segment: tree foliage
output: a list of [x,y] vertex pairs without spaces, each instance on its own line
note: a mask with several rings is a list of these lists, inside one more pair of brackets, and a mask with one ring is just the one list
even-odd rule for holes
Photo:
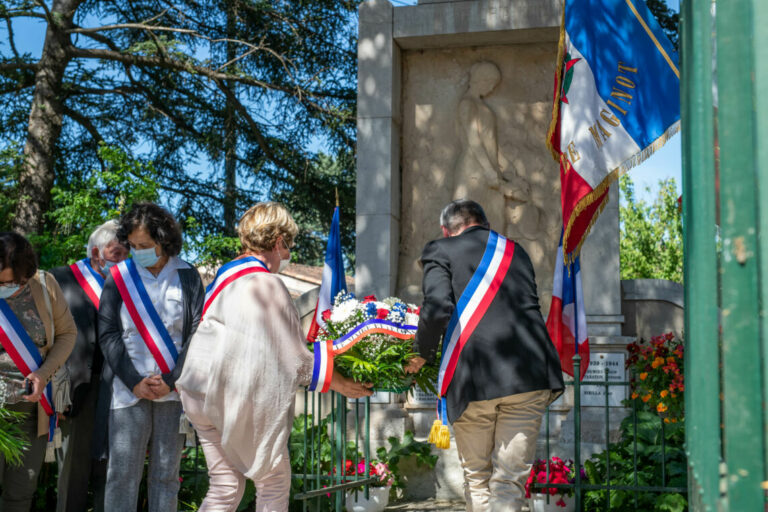
[[621,279],[653,278],[670,280],[682,283],[683,273],[682,217],[679,207],[677,191],[674,177],[660,181],[658,194],[651,204],[637,198],[634,186],[629,176],[622,176],[619,183],[622,199],[620,206],[620,257]]
[[[220,0],[213,2],[150,0],[54,0],[46,3],[27,0],[0,0],[0,16],[7,26],[0,50],[0,128],[6,136],[6,147],[24,155],[13,167],[0,156],[1,179],[16,185],[5,189],[0,207],[13,214],[12,226],[24,232],[40,234],[59,230],[58,219],[46,214],[57,201],[54,193],[74,193],[107,164],[98,152],[102,142],[153,163],[160,202],[170,207],[180,219],[193,218],[198,235],[232,234],[234,221],[252,202],[277,196],[303,206],[302,218],[312,219],[305,227],[308,254],[316,254],[323,242],[315,235],[323,215],[330,217],[336,186],[347,199],[354,196],[353,148],[356,87],[355,14],[357,1],[333,0],[294,1]],[[37,19],[46,24],[45,45],[40,59],[20,50],[14,41],[19,18]],[[322,145],[330,152],[330,166],[309,149]],[[348,239],[352,236],[353,218],[350,214],[341,227]]]

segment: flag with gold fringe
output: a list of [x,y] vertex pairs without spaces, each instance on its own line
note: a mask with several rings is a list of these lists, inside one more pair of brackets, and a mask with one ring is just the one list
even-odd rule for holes
[[642,162],[662,146],[679,128],[680,111],[678,58],[674,48],[643,0],[565,0],[556,69],[553,112],[547,144],[560,165],[563,224],[563,256],[568,261],[572,261],[607,201],[610,184],[621,174]]

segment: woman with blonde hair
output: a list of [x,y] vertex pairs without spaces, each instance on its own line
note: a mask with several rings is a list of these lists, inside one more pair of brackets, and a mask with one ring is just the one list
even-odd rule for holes
[[241,500],[247,477],[255,483],[257,491],[256,510],[260,512],[287,511],[290,486],[290,468],[288,441],[294,414],[295,393],[299,385],[322,391],[332,389],[352,398],[371,395],[369,388],[338,375],[333,369],[329,347],[320,343],[316,344],[314,353],[308,350],[301,329],[298,313],[284,284],[275,274],[287,264],[298,228],[285,207],[275,201],[255,204],[240,219],[238,230],[243,252],[239,257],[221,267],[207,291],[201,323],[191,341],[182,375],[177,384],[186,414],[195,427],[204,451],[209,473],[209,489],[200,511],[235,511]]

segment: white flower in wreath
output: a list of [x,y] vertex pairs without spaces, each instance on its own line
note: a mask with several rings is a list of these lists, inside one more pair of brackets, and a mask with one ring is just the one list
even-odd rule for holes
[[358,305],[358,301],[354,299],[350,299],[334,307],[331,313],[331,322],[336,323],[340,323],[346,320],[355,313],[356,309]]
[[407,325],[411,325],[415,326],[418,325],[419,317],[419,316],[414,313],[406,313],[405,318],[405,322],[403,322]]

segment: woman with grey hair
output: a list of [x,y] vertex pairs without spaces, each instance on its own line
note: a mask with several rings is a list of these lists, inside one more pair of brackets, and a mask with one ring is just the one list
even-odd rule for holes
[[59,284],[77,326],[77,335],[75,346],[66,363],[56,375],[57,390],[62,416],[60,422],[63,439],[62,449],[57,452],[59,470],[57,500],[57,512],[86,510],[89,482],[94,491],[94,507],[97,512],[103,511],[103,493],[106,474],[106,462],[93,460],[91,456],[91,442],[94,431],[95,411],[103,360],[103,356],[98,348],[97,331],[98,310],[102,289],[110,268],[127,257],[128,249],[116,239],[119,223],[115,220],[109,220],[99,226],[90,234],[87,245],[87,257],[72,264],[51,269],[51,273]]

